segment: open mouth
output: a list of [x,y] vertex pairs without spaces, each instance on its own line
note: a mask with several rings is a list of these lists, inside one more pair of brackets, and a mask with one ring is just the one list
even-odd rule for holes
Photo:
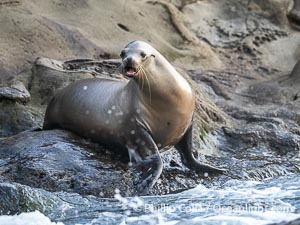
[[125,73],[127,77],[131,77],[135,76],[138,71],[136,68],[132,67],[125,67]]

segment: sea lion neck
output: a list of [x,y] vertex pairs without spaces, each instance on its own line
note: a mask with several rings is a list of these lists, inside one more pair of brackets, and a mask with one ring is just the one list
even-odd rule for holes
[[137,93],[140,97],[151,100],[165,100],[171,98],[169,97],[181,98],[189,95],[193,95],[192,90],[189,84],[162,55],[156,54],[155,58],[147,63],[146,67],[143,66],[143,69],[136,77],[131,79],[128,84],[129,90],[135,89],[135,93]]

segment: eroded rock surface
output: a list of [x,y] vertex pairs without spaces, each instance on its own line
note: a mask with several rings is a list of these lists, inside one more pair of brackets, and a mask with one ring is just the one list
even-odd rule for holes
[[[132,182],[131,171],[128,165],[129,160],[127,154],[123,155],[116,149],[107,149],[97,144],[81,138],[69,132],[61,130],[43,131],[23,132],[17,135],[4,139],[0,141],[0,181],[5,182],[14,182],[54,192],[64,191],[84,195],[92,195],[102,197],[113,197],[115,192],[117,188],[123,196],[132,196],[135,192],[135,187]],[[162,156],[165,162],[165,168],[161,180],[152,190],[152,194],[162,194],[176,192],[194,187],[201,182],[202,178],[206,179],[203,174],[196,175],[195,173],[186,171],[188,170],[181,165],[179,155],[173,150],[168,150],[170,151]]]
[[98,146],[68,132],[59,130],[53,130],[51,131],[46,131],[24,132],[1,141],[0,148],[1,168],[2,180],[8,182],[15,182],[34,187],[42,188],[49,191],[60,191],[75,192],[81,194],[111,197],[115,194],[115,189],[118,188],[124,193],[130,192],[134,188],[130,184],[130,177],[126,180],[126,160],[122,164],[117,156],[113,158],[109,152],[104,150],[101,146]]

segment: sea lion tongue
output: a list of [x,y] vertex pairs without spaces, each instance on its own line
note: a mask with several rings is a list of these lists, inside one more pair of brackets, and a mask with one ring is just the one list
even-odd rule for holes
[[134,76],[136,72],[137,71],[133,68],[128,68],[126,71],[126,75],[129,76]]

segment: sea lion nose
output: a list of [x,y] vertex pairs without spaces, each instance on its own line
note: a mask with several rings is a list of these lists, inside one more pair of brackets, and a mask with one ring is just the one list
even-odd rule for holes
[[125,61],[128,66],[135,67],[137,66],[137,61],[133,56],[129,56],[125,58]]
[[126,57],[125,61],[129,64],[133,64],[133,57],[129,56],[127,57]]

